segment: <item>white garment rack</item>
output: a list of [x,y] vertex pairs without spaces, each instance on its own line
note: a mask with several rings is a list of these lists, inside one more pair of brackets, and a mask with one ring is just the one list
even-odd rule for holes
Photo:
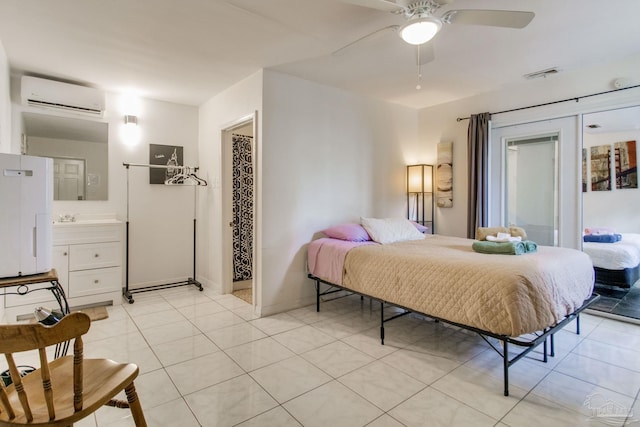
[[[126,238],[125,251],[126,255],[125,264],[125,286],[123,289],[123,294],[127,299],[130,304],[135,303],[132,294],[182,286],[194,286],[203,291],[202,284],[196,280],[196,238],[197,186],[206,186],[207,182],[194,174],[199,167],[158,165],[130,163],[122,163],[127,170],[126,187],[127,198],[126,221]],[[185,179],[179,183],[174,180],[165,182],[166,185],[190,185],[194,186],[194,205],[193,228],[193,277],[190,277],[183,281],[160,284],[133,289],[129,289],[129,260],[130,256],[129,247],[130,225],[129,217],[130,197],[129,172],[131,167],[159,168],[164,169],[178,169],[180,173],[185,174]]]

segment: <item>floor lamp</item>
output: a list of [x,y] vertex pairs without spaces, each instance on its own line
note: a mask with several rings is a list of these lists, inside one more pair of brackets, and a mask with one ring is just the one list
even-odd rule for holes
[[433,165],[421,164],[407,165],[407,218],[429,228],[429,233],[434,234],[434,214],[433,181],[433,175],[434,169]]

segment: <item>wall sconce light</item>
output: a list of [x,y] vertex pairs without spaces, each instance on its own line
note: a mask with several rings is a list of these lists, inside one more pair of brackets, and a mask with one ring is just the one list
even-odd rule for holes
[[420,224],[429,227],[431,233],[434,234],[434,222],[433,173],[434,169],[433,165],[421,164],[416,165],[407,165],[407,218]]
[[137,126],[138,121],[137,120],[137,116],[133,115],[124,115],[125,125],[132,125]]
[[124,130],[124,140],[127,145],[135,145],[139,142],[140,138],[140,132],[138,126],[138,120],[137,116],[133,115],[124,115],[124,122],[125,123]]

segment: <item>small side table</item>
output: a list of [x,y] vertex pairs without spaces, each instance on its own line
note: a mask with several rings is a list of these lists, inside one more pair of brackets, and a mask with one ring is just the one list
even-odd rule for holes
[[[54,296],[59,305],[61,312],[65,315],[70,313],[68,302],[64,290],[59,282],[56,270],[52,268],[49,272],[40,274],[14,277],[0,278],[0,289],[5,289],[5,294],[21,295],[25,295],[31,292],[47,290],[51,292]],[[68,349],[69,343],[68,342],[61,344],[57,344],[55,352],[55,358],[65,355]],[[29,289],[29,285],[36,284],[50,282],[51,286],[34,288]],[[6,289],[16,287],[17,289],[13,292]]]

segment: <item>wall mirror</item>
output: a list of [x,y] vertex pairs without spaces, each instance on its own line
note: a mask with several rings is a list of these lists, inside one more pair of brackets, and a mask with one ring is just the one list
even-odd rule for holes
[[57,116],[28,112],[23,112],[23,153],[30,155],[54,158],[54,200],[108,200],[108,124],[104,122]]
[[636,106],[587,114],[583,116],[582,186],[583,204],[583,251],[589,255],[594,265],[596,288],[602,299],[594,308],[615,315],[640,318],[640,310],[635,299],[640,293],[637,283],[640,276],[640,223],[637,218],[640,207],[640,191],[637,178],[637,149],[640,142],[640,107]]
[[584,114],[583,119],[582,188],[583,194],[583,224],[585,228],[609,228],[621,232],[640,233],[640,224],[637,220],[637,213],[640,208],[640,192],[638,188],[636,166],[637,161],[636,148],[640,141],[640,106]]

